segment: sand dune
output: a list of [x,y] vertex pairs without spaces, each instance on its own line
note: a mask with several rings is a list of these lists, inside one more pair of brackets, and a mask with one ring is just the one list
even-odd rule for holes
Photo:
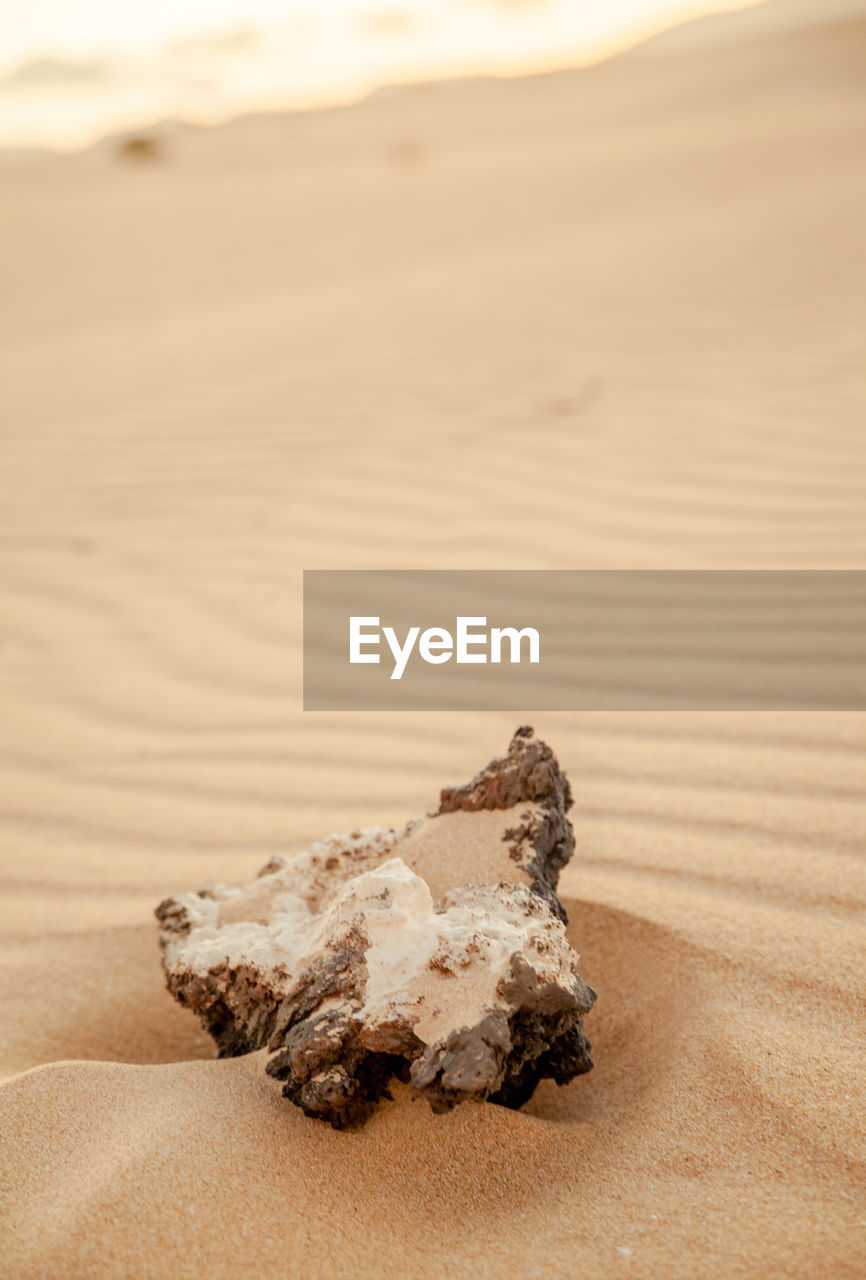
[[210,1042],[163,990],[152,909],[160,898],[213,879],[247,880],[267,858],[336,828],[405,820],[509,740],[513,715],[305,716],[298,710],[300,570],[305,567],[863,567],[866,541],[863,333],[863,29],[852,23],[527,81],[421,87],[337,112],[244,120],[217,131],[175,131],[155,165],[121,165],[109,151],[5,169],[0,221],[4,254],[0,686],[0,911],[4,1014],[0,1040],[2,1276],[263,1276],[861,1276],[866,1265],[863,1122],[866,721],[858,714],[631,714],[534,717],[575,784],[578,853],[561,881],[584,974],[600,994],[587,1023],[597,1068],[562,1090],[545,1083],[522,1113],[472,1105],[440,1118],[399,1092],[360,1133],[336,1134],[286,1106],[256,1059],[212,1062]]

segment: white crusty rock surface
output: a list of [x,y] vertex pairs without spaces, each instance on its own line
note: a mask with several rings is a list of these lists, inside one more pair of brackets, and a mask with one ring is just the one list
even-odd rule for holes
[[443,790],[438,813],[395,830],[373,829],[329,837],[291,859],[273,859],[251,884],[220,885],[168,899],[157,907],[163,963],[171,993],[200,1017],[224,1057],[269,1047],[268,1073],[283,1081],[283,1093],[307,1113],[339,1127],[363,1122],[395,1078],[406,1080],[440,1112],[470,1098],[519,1107],[546,1076],[562,1084],[593,1066],[581,1024],[596,995],[580,978],[555,889],[559,871],[573,850],[569,785],[550,749],[521,728],[506,753],[464,787]]

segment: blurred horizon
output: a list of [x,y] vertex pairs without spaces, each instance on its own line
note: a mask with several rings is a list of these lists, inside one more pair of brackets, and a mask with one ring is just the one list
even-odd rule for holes
[[101,0],[87,0],[72,11],[53,0],[35,0],[27,7],[0,14],[0,146],[79,150],[108,135],[179,118],[194,124],[216,124],[248,111],[307,109],[351,103],[386,85],[478,75],[512,75],[593,65],[667,31],[711,15],[745,15],[753,33],[839,18],[864,8],[861,0],[613,0],[604,7],[581,0],[390,0],[329,0],[327,5],[309,0],[196,0],[156,0],[144,10],[129,11]]

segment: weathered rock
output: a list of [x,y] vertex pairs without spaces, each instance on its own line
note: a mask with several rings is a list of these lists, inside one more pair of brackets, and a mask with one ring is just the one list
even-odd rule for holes
[[555,891],[559,872],[573,851],[569,786],[551,750],[524,728],[517,732],[508,751],[464,787],[443,789],[439,812],[397,830],[373,829],[328,837],[292,859],[273,859],[253,882],[236,887],[221,885],[166,900],[157,909],[164,966],[170,992],[200,1017],[224,1057],[269,1047],[268,1073],[284,1082],[283,1093],[308,1113],[339,1127],[363,1122],[394,1078],[410,1081],[438,1113],[470,1098],[519,1107],[546,1076],[562,1084],[593,1066],[581,1024],[596,995],[582,980],[562,922],[565,917]]
[[556,894],[559,874],[574,852],[573,830],[566,816],[573,803],[570,786],[553,752],[545,743],[535,740],[532,728],[524,725],[514,735],[507,754],[494,760],[466,786],[442,789],[439,815],[457,811],[510,810],[529,802],[536,806],[522,814],[518,825],[506,831],[504,838],[511,841],[512,857],[530,872],[532,888],[546,898],[553,910],[565,922],[565,912]]

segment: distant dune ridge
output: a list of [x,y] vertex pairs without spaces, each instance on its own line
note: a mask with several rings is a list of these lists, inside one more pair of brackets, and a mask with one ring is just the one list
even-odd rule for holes
[[858,21],[866,17],[866,0],[782,0],[770,0],[727,13],[711,14],[673,27],[638,45],[634,51],[639,54],[682,54],[708,48],[716,50],[755,41],[800,36],[832,26]]
[[[862,567],[866,559],[863,227],[866,223],[864,27],[852,20],[655,58],[624,57],[585,73],[422,89],[342,111],[245,119],[221,130],[175,130],[158,165],[118,165],[108,151],[4,169],[0,610],[0,930],[4,1002],[0,1047],[0,1277],[440,1276],[861,1277],[866,1266],[863,1028],[866,724],[858,714],[553,714],[533,718],[573,783],[579,857],[559,879],[583,976],[600,995],[586,1022],[595,1069],[563,1089],[544,1081],[523,1111],[469,1104],[438,1118],[400,1086],[360,1132],[336,1133],[285,1104],[259,1053],[216,1062],[209,1038],[163,992],[152,903],[215,879],[243,883],[271,856],[303,850],[321,831],[406,822],[450,773],[456,782],[511,734],[515,715],[306,715],[298,710],[301,568]],[[409,141],[416,161],[397,163],[394,146]]]

